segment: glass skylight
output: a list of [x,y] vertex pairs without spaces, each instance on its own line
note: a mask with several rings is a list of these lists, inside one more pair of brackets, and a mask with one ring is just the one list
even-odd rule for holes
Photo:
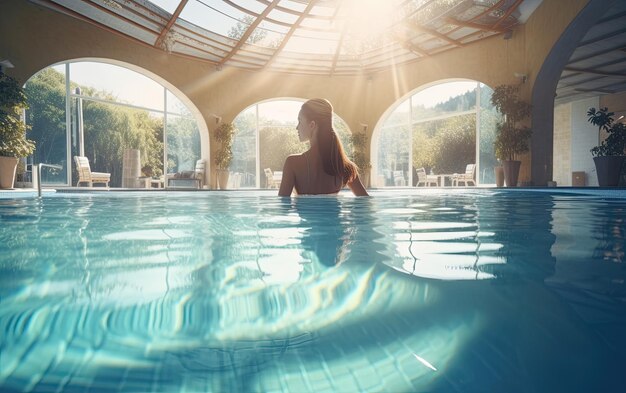
[[[202,28],[216,33],[228,37],[232,29],[236,28],[237,24],[244,24],[246,14],[231,7],[228,12],[212,7],[211,2],[207,0],[201,2],[197,0],[190,0],[182,11],[180,17]],[[217,0],[213,2],[219,3]]]
[[[476,1],[445,0],[324,0],[313,3],[302,0],[189,0],[183,3],[179,0],[106,0],[105,6],[114,12],[104,14],[98,2],[55,0],[49,6],[58,11],[70,11],[87,17],[109,29],[115,30],[136,41],[153,45],[172,55],[191,56],[223,66],[244,67],[250,69],[272,69],[283,72],[334,73],[337,68],[343,75],[377,71],[381,68],[414,60],[459,47],[453,41],[468,44],[505,32],[528,18],[542,0],[505,1],[488,0]],[[171,18],[182,3],[182,11],[173,24]],[[246,37],[245,45],[236,44],[242,37]],[[343,50],[336,52],[340,41]],[[301,59],[294,59],[300,53]],[[322,57],[311,55],[330,55]]]
[[176,9],[180,2],[180,0],[151,0],[151,2],[158,6],[169,13],[172,14],[174,13]]

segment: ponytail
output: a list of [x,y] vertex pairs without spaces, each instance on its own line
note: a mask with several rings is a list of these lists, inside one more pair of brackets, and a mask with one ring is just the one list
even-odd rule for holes
[[332,120],[333,108],[329,101],[324,99],[311,99],[304,103],[301,109],[304,116],[308,119],[316,122],[318,129],[316,138],[325,173],[331,176],[341,176],[343,186],[355,180],[358,175],[358,168],[346,155],[340,140],[337,134],[332,127]]

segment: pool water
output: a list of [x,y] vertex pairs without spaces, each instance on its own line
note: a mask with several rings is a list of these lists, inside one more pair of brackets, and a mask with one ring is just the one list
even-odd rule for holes
[[124,192],[58,193],[40,198],[0,199],[0,391],[75,392],[323,392],[623,392],[626,386],[626,198],[625,192],[573,193],[512,190],[430,190],[374,193],[369,199],[348,196],[284,198],[263,192]]

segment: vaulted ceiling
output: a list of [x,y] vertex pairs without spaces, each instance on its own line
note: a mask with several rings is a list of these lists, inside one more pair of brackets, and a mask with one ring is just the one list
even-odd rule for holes
[[517,25],[525,22],[542,0],[151,0],[30,0],[36,3],[94,24],[111,32],[176,55],[188,57],[212,63],[217,67],[231,66],[252,70],[268,70],[293,73],[337,75],[351,75],[376,71],[393,65],[414,61],[446,51],[452,50],[495,35],[506,34]]
[[[543,0],[29,0],[36,3],[95,25],[110,32],[175,55],[207,62],[219,69],[227,65],[250,70],[265,70],[301,74],[334,75],[352,75],[375,72],[399,64],[416,61],[497,35],[507,36],[517,25],[524,23]],[[587,97],[626,91],[626,1],[618,0],[608,7],[605,15],[586,33],[564,69],[558,84],[555,99],[559,104]]]

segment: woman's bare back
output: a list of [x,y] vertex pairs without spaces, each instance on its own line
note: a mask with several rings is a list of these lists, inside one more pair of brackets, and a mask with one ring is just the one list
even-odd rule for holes
[[337,176],[332,176],[325,173],[321,160],[309,151],[302,154],[290,156],[287,160],[283,172],[283,177],[288,176],[293,176],[293,185],[297,193],[301,195],[306,194],[334,194],[339,192],[342,187],[342,179]]

